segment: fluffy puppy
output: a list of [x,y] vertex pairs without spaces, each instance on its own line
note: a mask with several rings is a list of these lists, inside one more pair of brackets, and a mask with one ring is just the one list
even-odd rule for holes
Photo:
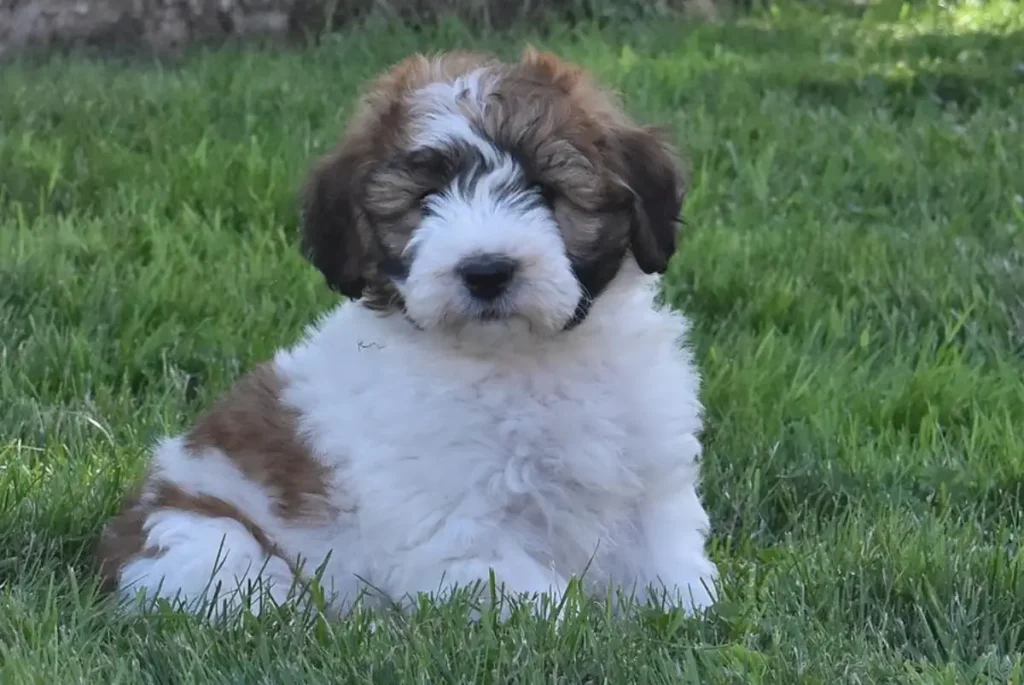
[[278,603],[315,570],[334,608],[341,612],[367,587],[395,601],[496,579],[507,592],[535,597],[560,594],[574,575],[592,592],[622,589],[644,602],[654,591],[691,611],[713,603],[716,568],[704,552],[709,520],[698,496],[701,413],[699,379],[684,341],[688,323],[678,312],[655,305],[657,281],[674,251],[686,180],[670,146],[656,131],[631,122],[616,99],[579,68],[546,53],[527,50],[517,62],[464,53],[408,57],[372,83],[337,149],[313,167],[304,190],[304,251],[332,288],[347,297],[295,344],[248,373],[186,432],[156,445],[145,479],[104,532],[99,551],[103,577],[125,600],[138,593],[231,610],[256,581],[263,590],[249,607],[258,612],[268,595]]

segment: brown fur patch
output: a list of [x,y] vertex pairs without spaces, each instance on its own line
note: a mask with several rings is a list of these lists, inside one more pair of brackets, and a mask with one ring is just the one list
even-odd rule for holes
[[[262,364],[241,379],[207,411],[199,418],[185,437],[185,447],[196,460],[201,460],[206,449],[217,449],[233,462],[247,479],[262,487],[273,500],[275,513],[286,521],[332,520],[338,514],[328,494],[330,471],[313,457],[300,435],[296,412],[282,403],[283,381],[270,364]],[[127,496],[120,512],[105,528],[98,545],[97,554],[105,587],[112,588],[121,567],[137,555],[153,556],[161,554],[160,550],[146,547],[143,526],[147,518],[156,511],[167,508],[198,513],[206,516],[231,518],[241,523],[268,553],[284,557],[264,531],[234,505],[207,494],[189,495],[151,470],[140,486]]]
[[[636,125],[627,116],[617,95],[601,87],[579,66],[567,63],[552,53],[527,48],[522,55],[515,81],[527,84],[534,82],[547,83],[564,93],[569,114],[564,117],[562,137],[599,168],[601,179],[597,184],[579,175],[563,180],[563,187],[581,189],[589,186],[592,203],[575,203],[592,213],[608,215],[624,208],[632,208],[628,237],[606,226],[595,227],[591,216],[566,216],[560,220],[570,254],[577,249],[573,241],[607,243],[606,253],[613,253],[618,241],[628,241],[636,259],[645,272],[663,272],[676,246],[676,230],[688,183],[685,166],[659,130]],[[602,235],[592,235],[596,228]]]
[[185,446],[197,459],[201,459],[203,450],[211,448],[218,449],[231,459],[248,479],[262,486],[275,501],[275,512],[285,520],[308,519],[331,513],[327,487],[331,471],[313,457],[308,446],[299,434],[298,414],[281,401],[282,379],[269,363],[255,368],[238,382],[197,420],[186,436]]

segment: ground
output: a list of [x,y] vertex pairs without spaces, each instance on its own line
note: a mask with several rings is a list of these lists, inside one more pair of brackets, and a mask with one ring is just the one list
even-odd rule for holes
[[486,38],[450,25],[423,34],[375,27],[290,54],[227,51],[162,66],[66,59],[5,67],[0,90],[0,681],[13,683],[276,682],[557,682],[916,683],[1019,682],[1024,678],[1024,557],[1020,548],[1024,466],[1024,15],[1016,3],[998,2],[950,9],[885,5],[826,15],[790,7],[728,26],[698,27],[677,23],[562,30],[532,40],[578,60],[623,92],[637,117],[666,123],[691,155],[694,177],[680,250],[665,281],[666,297],[691,316],[708,420],[704,492],[715,528],[710,550],[724,573],[723,601],[702,621],[649,610],[626,622],[585,604],[557,633],[551,624],[518,615],[506,625],[466,626],[454,604],[408,619],[379,615],[374,633],[365,615],[338,624],[282,612],[220,630],[174,615],[119,621],[99,594],[88,551],[158,434],[182,428],[242,371],[298,336],[304,324],[335,301],[297,251],[294,191],[308,161],[333,141],[362,79],[413,49],[485,45],[515,55],[524,37]]

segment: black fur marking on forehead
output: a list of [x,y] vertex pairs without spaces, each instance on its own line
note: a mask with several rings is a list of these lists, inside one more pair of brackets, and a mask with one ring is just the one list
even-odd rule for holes
[[478,147],[462,141],[450,141],[442,145],[417,148],[392,163],[404,167],[413,174],[426,180],[435,188],[436,192],[444,192],[453,187],[460,194],[469,196],[483,176],[495,169],[490,159]]
[[[488,156],[475,145],[462,141],[431,148],[419,148],[410,154],[410,163],[418,165],[419,170],[429,169],[435,176],[435,181],[439,187],[438,192],[452,191],[464,198],[472,195],[483,178],[499,170],[500,166],[510,163],[515,164],[515,171],[493,188],[491,193],[493,201],[503,204],[513,204],[522,210],[551,205],[550,194],[531,180],[517,156],[495,147],[494,155]],[[431,203],[424,203],[423,210],[426,216],[433,212]]]
[[463,197],[468,197],[473,194],[477,186],[482,178],[496,169],[495,164],[480,150],[474,145],[459,146],[454,182],[456,192]]

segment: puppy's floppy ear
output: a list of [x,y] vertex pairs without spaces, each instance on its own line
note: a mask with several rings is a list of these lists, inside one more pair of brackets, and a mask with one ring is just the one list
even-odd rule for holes
[[632,254],[644,273],[664,273],[677,245],[681,211],[687,190],[687,174],[677,155],[661,131],[653,128],[623,128],[613,131],[611,136],[612,148],[611,167],[632,192],[634,199],[630,237]]
[[342,150],[319,161],[311,170],[302,191],[302,253],[323,275],[330,288],[352,299],[358,299],[366,286],[365,271],[367,255],[367,246],[357,206],[358,198],[358,157],[350,150]]

